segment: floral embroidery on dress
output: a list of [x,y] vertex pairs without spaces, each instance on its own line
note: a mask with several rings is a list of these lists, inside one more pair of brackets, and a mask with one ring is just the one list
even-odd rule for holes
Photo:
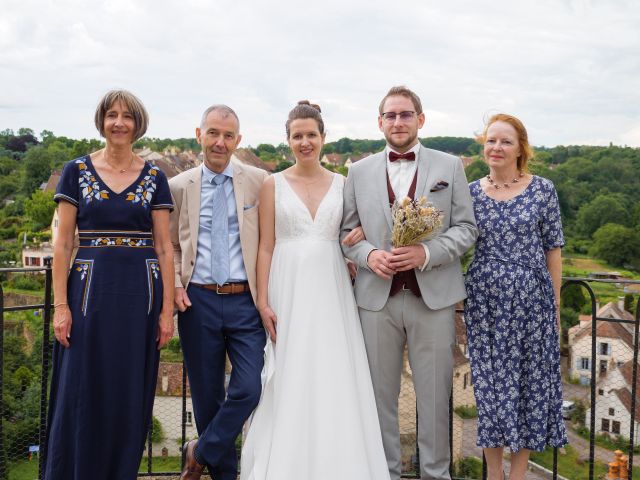
[[104,199],[109,199],[108,192],[100,187],[100,184],[93,173],[88,169],[85,158],[76,159],[76,162],[80,171],[79,178],[79,185],[81,188],[83,198],[89,203],[94,199],[100,201]]
[[154,278],[156,281],[159,277],[160,268],[157,259],[148,259],[146,260],[148,275],[148,295],[149,299],[148,308],[148,313],[151,313],[151,309],[152,310],[155,291],[154,284]]
[[156,190],[156,177],[158,170],[155,168],[151,168],[148,172],[138,183],[135,192],[128,192],[125,200],[135,203],[141,203],[142,206],[146,208],[151,202],[153,195]]
[[99,238],[92,239],[90,245],[93,246],[115,246],[138,247],[144,247],[148,246],[148,239],[143,238],[123,237],[97,237]]
[[82,302],[82,311],[85,316],[87,310],[89,293],[91,285],[92,274],[93,266],[94,261],[91,259],[87,260],[83,259],[77,259],[73,262],[76,265],[75,270],[80,273],[80,279],[81,281],[86,279],[83,291]]

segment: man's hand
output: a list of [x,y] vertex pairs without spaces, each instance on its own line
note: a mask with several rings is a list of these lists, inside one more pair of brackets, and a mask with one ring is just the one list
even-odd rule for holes
[[176,307],[180,312],[184,312],[187,308],[191,306],[191,303],[186,291],[183,287],[175,287],[174,302]]
[[378,249],[371,251],[367,259],[367,263],[370,269],[377,275],[385,280],[389,280],[395,273],[395,268],[390,265],[390,260],[393,256],[392,253]]
[[407,271],[416,268],[420,268],[424,264],[426,257],[425,251],[423,245],[410,245],[410,246],[395,248],[391,250],[390,266],[396,271]]

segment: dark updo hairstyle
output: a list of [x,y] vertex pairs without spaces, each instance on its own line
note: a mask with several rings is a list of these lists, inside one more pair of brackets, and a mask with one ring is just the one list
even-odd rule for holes
[[321,110],[320,106],[316,104],[312,104],[307,100],[301,100],[289,113],[287,121],[285,125],[286,129],[287,139],[290,135],[290,125],[294,120],[311,118],[315,120],[318,125],[318,128],[321,135],[324,135],[324,123],[321,114]]

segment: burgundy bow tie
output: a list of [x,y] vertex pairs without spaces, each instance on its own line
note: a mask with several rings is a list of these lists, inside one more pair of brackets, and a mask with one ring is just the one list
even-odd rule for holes
[[398,160],[403,159],[410,161],[414,161],[415,159],[415,153],[411,151],[403,154],[399,154],[393,151],[389,151],[389,159],[392,163]]

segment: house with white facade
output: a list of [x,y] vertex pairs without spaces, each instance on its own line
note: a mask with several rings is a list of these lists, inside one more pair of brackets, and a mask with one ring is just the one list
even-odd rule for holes
[[[630,360],[612,370],[598,382],[595,406],[595,434],[607,434],[613,436],[622,436],[626,438],[630,438],[632,404],[633,360]],[[634,422],[634,444],[640,444],[640,382],[637,375],[636,380],[636,394]],[[584,423],[589,426],[591,409],[587,409]]]
[[[568,373],[570,377],[579,379],[583,385],[590,384],[591,376],[592,361],[596,362],[596,381],[605,376],[614,368],[625,363],[633,358],[633,324],[603,321],[596,321],[596,356],[592,360],[592,321],[589,316],[587,319],[583,318],[578,325],[570,328],[568,332],[569,358],[569,364]],[[597,317],[634,321],[634,316],[623,309],[623,301],[609,303],[597,310]]]
[[[180,456],[182,441],[182,417],[183,367],[182,363],[160,362],[153,409],[153,416],[161,423],[164,438],[161,442],[153,444],[153,456],[161,456],[163,448],[166,448],[166,453],[170,456]],[[197,433],[189,385],[187,380],[186,397],[186,426],[185,438],[189,440],[197,437]]]

